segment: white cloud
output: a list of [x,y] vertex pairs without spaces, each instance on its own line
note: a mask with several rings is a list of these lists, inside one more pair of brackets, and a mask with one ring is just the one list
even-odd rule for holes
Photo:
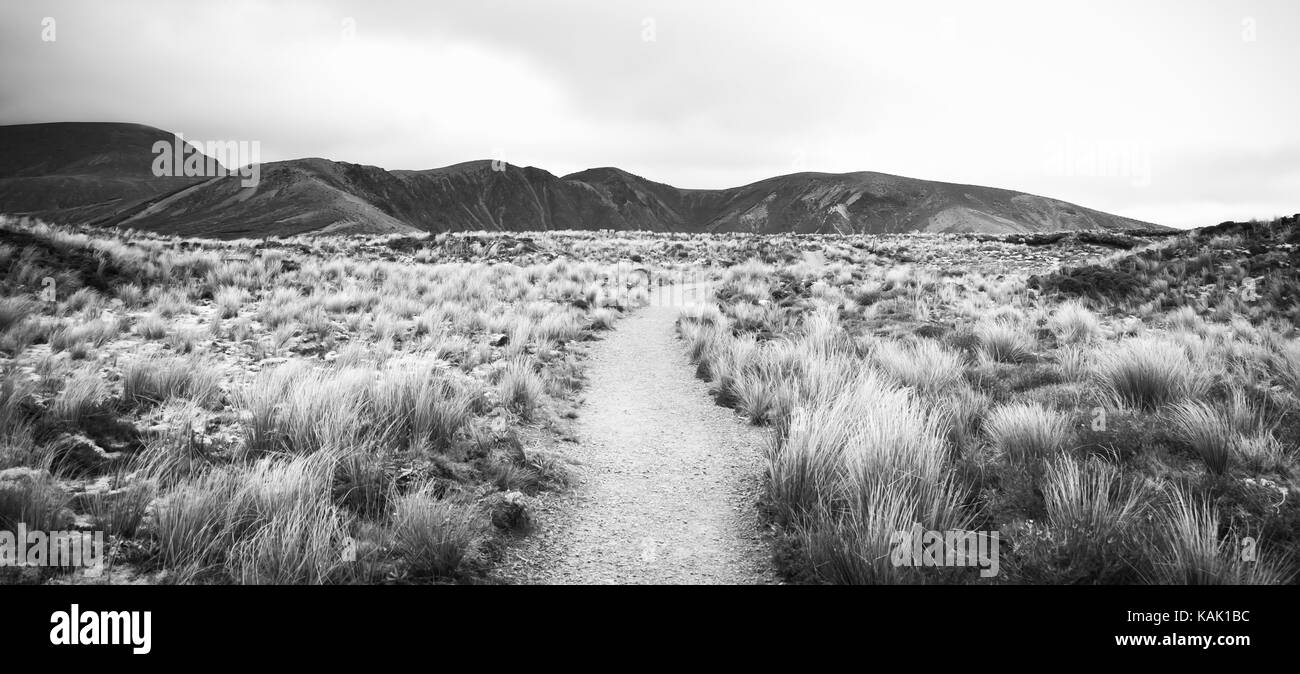
[[[918,2],[608,1],[309,3],[244,1],[233,5],[165,2],[31,2],[0,7],[0,123],[65,120],[137,121],[185,133],[189,138],[260,139],[265,160],[315,155],[394,168],[425,168],[494,155],[561,173],[609,164],[682,187],[729,187],[793,170],[869,170],[1018,189],[1067,199],[1089,207],[1178,225],[1273,214],[1259,209],[1285,208],[1295,185],[1296,153],[1282,149],[1300,147],[1300,93],[1294,85],[1300,6],[1288,0],[1191,4],[1174,0],[1134,3],[1115,0],[1042,3],[1021,0],[975,5],[957,0]],[[1151,185],[1051,168],[1047,149],[1064,141],[1151,148]],[[58,42],[40,42],[40,21],[47,15],[58,20]],[[1255,41],[1243,40],[1242,20],[1255,20]],[[654,41],[643,40],[646,19],[654,21]]]

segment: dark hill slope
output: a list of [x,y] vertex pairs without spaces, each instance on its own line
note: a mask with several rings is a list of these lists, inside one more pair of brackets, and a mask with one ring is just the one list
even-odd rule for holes
[[174,137],[156,128],[121,124],[44,124],[0,127],[0,212],[33,215],[57,222],[89,222],[191,236],[231,237],[288,235],[309,232],[385,233],[410,231],[596,229],[704,232],[809,233],[959,232],[1032,233],[1086,230],[1155,230],[1164,228],[1043,197],[995,188],[952,184],[867,172],[842,174],[802,173],[776,177],[735,188],[712,190],[683,189],[651,181],[610,166],[559,177],[539,168],[475,161],[429,170],[393,170],[322,159],[302,159],[264,164],[259,185],[244,188],[239,178],[156,178],[150,174],[153,142]]

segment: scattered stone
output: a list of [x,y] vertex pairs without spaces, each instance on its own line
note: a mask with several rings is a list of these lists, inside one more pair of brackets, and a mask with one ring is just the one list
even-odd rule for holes
[[518,535],[526,534],[533,529],[533,520],[528,506],[529,500],[527,496],[517,490],[508,492],[496,492],[487,498],[486,503],[493,525],[499,529]]

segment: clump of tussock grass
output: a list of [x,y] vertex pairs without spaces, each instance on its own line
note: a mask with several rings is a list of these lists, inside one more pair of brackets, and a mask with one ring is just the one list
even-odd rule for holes
[[1046,462],[1042,487],[1048,522],[1053,529],[1065,536],[1067,545],[1076,547],[1119,546],[1122,538],[1128,536],[1148,507],[1146,490],[1141,484],[1125,477],[1118,467],[1098,457],[1082,460],[1066,455]]
[[463,427],[471,415],[475,397],[472,391],[447,379],[412,370],[386,373],[376,384],[370,399],[370,421],[383,431],[383,436],[389,446],[412,450],[430,449],[437,451],[445,451],[450,448],[457,432]]
[[962,360],[960,355],[935,340],[922,338],[907,342],[893,340],[882,340],[876,343],[872,350],[872,363],[876,368],[903,384],[929,394],[938,393],[956,383],[962,377]]
[[52,531],[64,529],[71,522],[71,512],[67,507],[71,501],[71,497],[47,470],[19,467],[5,470],[5,479],[0,482],[0,530],[13,530],[20,523],[33,530]]
[[161,489],[170,487],[197,475],[214,462],[201,438],[200,430],[206,426],[206,413],[192,401],[177,400],[160,407],[159,414],[162,420],[161,428],[148,433],[142,438],[143,447],[130,458],[127,469],[139,479],[151,481]]
[[315,369],[303,361],[294,361],[262,372],[236,393],[236,404],[243,416],[244,442],[241,450],[245,455],[269,452],[312,453],[326,447],[352,446],[359,442],[366,426],[363,422],[374,377],[373,372],[365,369],[327,370]]
[[1245,560],[1241,554],[1240,539],[1232,535],[1220,537],[1220,515],[1217,507],[1206,500],[1198,499],[1179,488],[1174,488],[1151,543],[1153,563],[1147,578],[1150,583],[1176,585],[1279,585],[1288,583],[1295,576],[1289,559],[1274,559],[1258,546],[1256,560]]
[[156,494],[156,487],[151,481],[137,480],[111,492],[100,492],[84,495],[83,500],[86,511],[93,519],[95,526],[109,535],[125,538],[133,538],[140,529],[147,512],[147,508]]
[[1074,344],[1091,342],[1098,338],[1102,332],[1100,321],[1096,315],[1079,301],[1073,300],[1059,304],[1049,317],[1047,325],[1061,343],[1066,344]]
[[395,482],[388,463],[390,455],[379,446],[368,445],[339,452],[335,464],[333,478],[333,499],[336,504],[367,519],[376,520],[383,518],[391,509],[391,504],[397,495]]
[[256,532],[234,543],[226,555],[225,572],[237,582],[248,585],[321,584],[332,582],[341,577],[347,565],[342,559],[341,550],[347,532],[340,514],[335,506],[320,499],[295,502],[285,509],[273,512]]
[[25,318],[38,310],[38,305],[33,301],[25,297],[5,297],[0,299],[0,333],[8,332],[13,327],[17,325]]
[[1290,389],[1295,398],[1300,398],[1300,341],[1290,341],[1279,346],[1272,356],[1270,364],[1275,377],[1282,385]]
[[717,397],[719,404],[730,405],[737,401],[737,387],[741,378],[747,369],[758,350],[757,340],[750,334],[737,338],[728,338],[720,336],[709,344],[707,353],[702,356],[709,364],[709,372],[711,383],[711,392]]
[[1173,406],[1169,413],[1169,421],[1175,437],[1190,446],[1212,474],[1219,475],[1225,474],[1234,461],[1239,439],[1228,418],[1210,404],[1188,401]]
[[[254,538],[268,525],[280,517],[331,512],[321,505],[330,498],[331,466],[325,455],[289,459],[265,458],[251,464],[225,466],[211,469],[179,485],[155,503],[152,530],[161,564],[187,577],[217,568],[230,559],[231,550],[239,558],[259,560],[260,550],[245,551],[246,539]],[[317,551],[311,548],[299,548],[299,555],[310,555]],[[290,548],[303,542],[299,539],[281,547]]]
[[127,309],[137,309],[143,306],[145,302],[145,294],[143,289],[139,284],[133,283],[128,283],[117,286],[114,290],[114,294],[123,304]]
[[392,528],[395,545],[411,572],[417,576],[454,577],[468,561],[473,560],[477,543],[487,530],[488,526],[484,515],[472,506],[436,497],[426,488],[407,495],[398,500],[392,520]]
[[53,460],[53,453],[48,445],[38,445],[35,435],[37,423],[40,413],[35,397],[35,385],[9,370],[2,370],[0,380],[0,470],[16,467],[50,468]]
[[717,304],[706,304],[702,303],[685,306],[680,312],[678,320],[679,326],[686,324],[693,324],[709,326],[717,326],[725,323],[725,319]]
[[238,317],[241,306],[247,301],[248,294],[244,289],[236,286],[222,286],[214,296],[214,302],[218,309],[219,318],[225,319]]
[[87,322],[62,328],[54,332],[50,338],[51,349],[56,352],[69,351],[75,354],[84,354],[87,349],[100,347],[119,334],[119,326],[116,320],[95,319]]
[[140,336],[148,340],[158,340],[164,338],[167,334],[167,322],[165,318],[159,314],[155,313],[150,313],[138,319],[134,327],[135,332]]
[[544,382],[537,373],[531,359],[517,358],[508,361],[500,372],[497,387],[503,404],[526,420],[533,419],[539,406],[545,390]]
[[[447,451],[473,411],[477,395],[471,387],[421,369],[392,370],[376,376],[373,370],[361,367],[315,369],[301,360],[263,372],[237,393],[236,403],[244,415],[244,453],[276,452],[311,453],[327,447],[375,445],[403,451]],[[530,371],[539,388],[527,391],[540,394],[540,379]]]
[[1055,356],[1057,365],[1065,380],[1075,382],[1087,382],[1092,372],[1094,352],[1091,347],[1077,344],[1069,344],[1056,349]]
[[49,410],[49,420],[55,423],[76,427],[81,427],[89,421],[102,415],[110,398],[110,391],[107,383],[95,368],[86,367],[74,372],[65,381],[61,389],[51,402]]
[[1023,363],[1033,356],[1034,342],[1032,336],[1028,334],[1019,326],[1003,321],[986,321],[976,325],[975,334],[980,352],[985,357],[996,362],[1013,363]]
[[759,351],[752,367],[744,369],[734,386],[736,407],[752,424],[772,424],[788,417],[799,397],[798,382],[794,380],[800,373],[784,369],[778,359],[776,349],[766,348]]
[[214,365],[200,358],[154,356],[130,361],[122,369],[123,400],[135,408],[151,407],[176,399],[187,399],[203,407],[211,407],[219,401],[222,395],[221,385],[221,374]]
[[170,288],[164,289],[158,285],[150,289],[149,294],[153,303],[153,311],[163,318],[171,318],[177,315],[190,312],[190,301],[186,290],[179,288]]
[[918,522],[933,530],[963,529],[967,521],[960,508],[960,499],[945,465],[947,457],[940,421],[926,411],[910,389],[898,387],[871,370],[865,370],[836,395],[795,409],[784,438],[776,438],[767,452],[768,491],[780,521],[798,533],[819,576],[834,582],[877,583],[906,582],[910,577],[907,571],[888,563],[892,536]]
[[15,325],[0,335],[0,349],[14,356],[18,356],[31,345],[48,341],[53,334],[61,327],[58,320],[46,317],[28,317],[21,320]]
[[1196,367],[1183,348],[1173,343],[1155,338],[1139,337],[1124,341],[1100,353],[1094,366],[1097,379],[1104,392],[1119,406],[1154,411],[1163,406],[1195,398],[1203,394],[1209,384],[1206,375]]
[[984,420],[993,402],[991,397],[965,384],[948,391],[937,402],[936,412],[942,420],[946,429],[946,438],[957,452],[975,447],[981,436]]
[[836,307],[828,304],[821,304],[806,318],[802,326],[801,341],[809,350],[822,354],[848,353],[853,351],[853,343],[840,323]]
[[1036,402],[1006,404],[994,408],[985,420],[983,429],[991,444],[1014,464],[1027,465],[1043,459],[1052,458],[1064,448],[1069,438],[1070,429],[1068,419],[1063,415]]

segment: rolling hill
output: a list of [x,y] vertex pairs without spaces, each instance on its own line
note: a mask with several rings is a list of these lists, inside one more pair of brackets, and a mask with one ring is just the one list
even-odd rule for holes
[[717,232],[877,233],[913,231],[1015,233],[1082,230],[1155,230],[1164,228],[1040,196],[987,187],[936,182],[877,173],[800,173],[775,177],[736,188],[707,190],[685,189],[657,183],[616,168],[596,168],[560,177],[538,168],[475,161],[429,170],[393,170],[316,158],[264,163],[258,185],[244,188],[238,178],[156,178],[149,171],[154,141],[174,138],[169,132],[140,125],[62,123],[0,127],[0,212],[33,216],[55,222],[87,222],[183,235],[225,238],[289,235],[311,232],[378,233],[423,231],[593,229]]

